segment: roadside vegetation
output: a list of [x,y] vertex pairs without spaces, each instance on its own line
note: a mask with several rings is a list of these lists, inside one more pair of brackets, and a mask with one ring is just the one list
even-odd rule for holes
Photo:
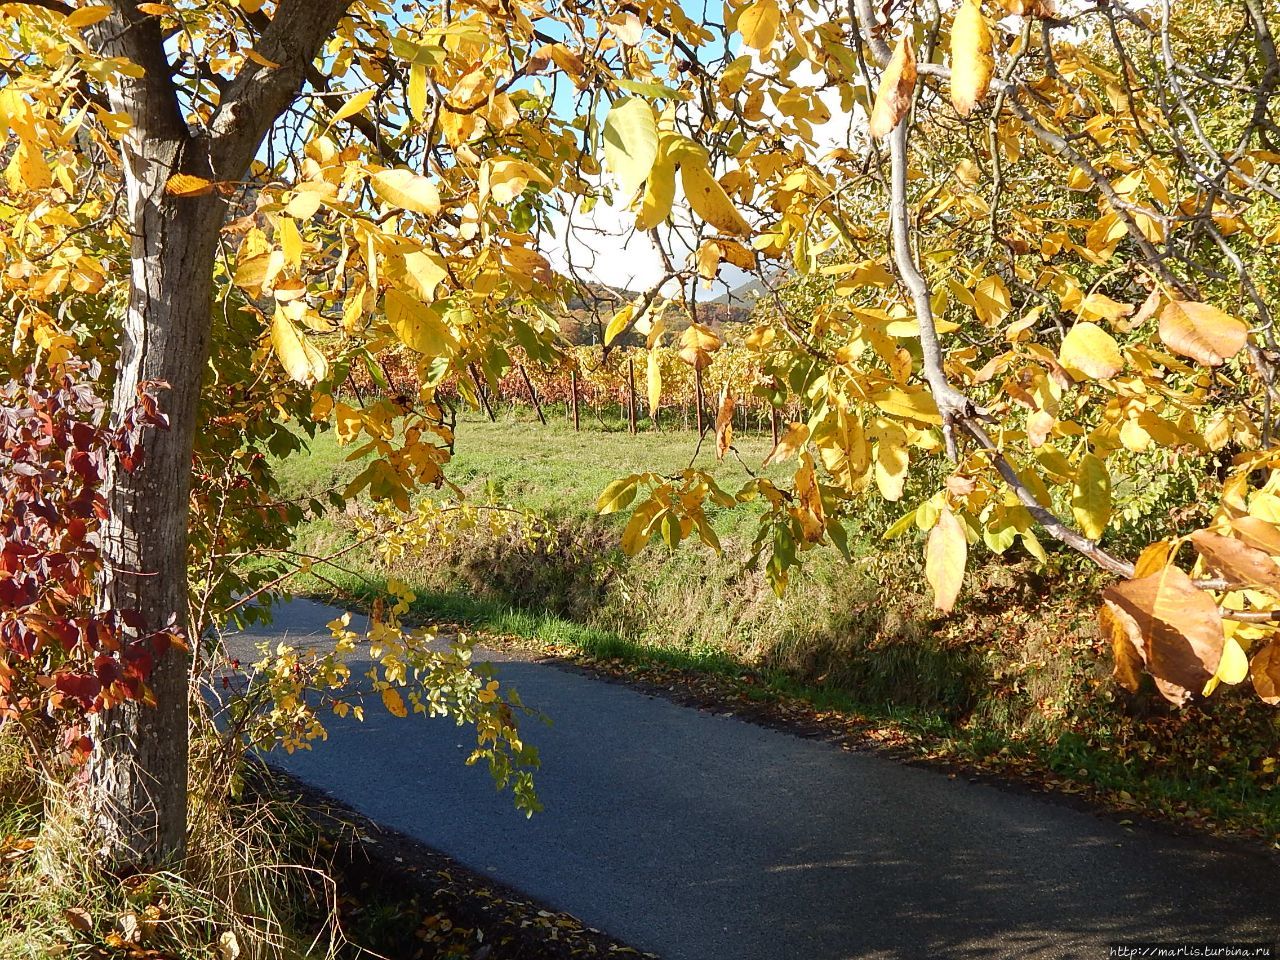
[[[922,574],[922,533],[913,528],[894,540],[882,539],[902,510],[871,496],[849,526],[850,563],[831,551],[811,551],[803,571],[780,599],[747,560],[756,517],[749,503],[717,511],[712,519],[724,551],[719,555],[704,547],[656,548],[629,558],[618,548],[623,519],[597,516],[594,500],[612,480],[644,464],[661,473],[683,469],[692,458],[728,486],[757,470],[772,445],[768,434],[738,436],[735,454],[720,461],[692,432],[643,430],[631,436],[622,421],[577,432],[556,416],[545,426],[520,408],[504,411],[496,423],[472,417],[459,424],[451,477],[471,499],[505,508],[501,522],[461,526],[424,549],[388,562],[375,543],[350,552],[335,566],[317,566],[304,588],[317,596],[359,601],[383,594],[390,577],[413,590],[412,617],[482,629],[500,640],[626,672],[657,667],[690,678],[718,678],[720,694],[855,717],[867,742],[886,742],[917,755],[956,760],[1065,793],[1087,794],[1116,809],[1140,811],[1192,826],[1280,841],[1280,722],[1271,712],[1253,710],[1249,690],[1227,691],[1184,711],[1171,708],[1148,684],[1133,695],[1114,682],[1110,651],[1099,641],[1093,600],[1106,578],[1066,551],[1054,551],[1045,565],[1015,553],[980,565],[951,616],[937,614]],[[281,464],[282,496],[319,497],[346,484],[355,469],[327,437],[319,437],[304,455]],[[364,504],[304,524],[296,548],[321,557],[352,542]],[[1130,501],[1116,504],[1139,530],[1170,504],[1136,489]]]

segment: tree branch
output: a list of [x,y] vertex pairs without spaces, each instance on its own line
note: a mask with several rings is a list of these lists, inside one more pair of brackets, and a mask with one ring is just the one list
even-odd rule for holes
[[249,61],[229,86],[224,98],[210,125],[214,138],[212,156],[215,174],[224,179],[240,179],[272,125],[296,95],[326,40],[334,31],[355,0],[281,0],[269,24],[262,33],[256,48],[263,59],[278,65],[273,67]]

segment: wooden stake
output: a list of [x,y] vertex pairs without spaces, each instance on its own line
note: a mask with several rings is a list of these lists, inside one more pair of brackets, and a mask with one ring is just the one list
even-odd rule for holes
[[628,419],[629,433],[634,434],[637,432],[637,403],[634,370],[634,357],[629,355],[628,358],[628,382],[629,390]]
[[702,372],[700,368],[695,367],[695,392],[696,424],[697,432],[702,435],[704,428],[703,399],[703,393]]
[[474,364],[468,366],[470,373],[477,389],[477,393],[482,405],[486,412],[491,422],[496,422],[496,417],[489,400],[486,387],[482,382],[475,368]]
[[572,418],[575,431],[580,430],[580,416],[579,405],[578,378],[576,369],[572,369],[570,373]]
[[545,426],[547,421],[537,394],[525,367],[522,363],[518,367],[524,382],[530,394],[531,400],[541,424]]
[[779,440],[779,421],[777,407],[770,406],[770,421],[773,444],[776,447]]

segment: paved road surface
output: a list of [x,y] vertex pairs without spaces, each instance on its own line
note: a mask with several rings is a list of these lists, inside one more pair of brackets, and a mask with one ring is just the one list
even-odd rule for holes
[[[485,769],[464,767],[468,734],[445,720],[397,720],[372,708],[365,723],[332,721],[329,741],[310,753],[272,755],[272,761],[364,813],[597,928],[670,960],[923,960],[927,958],[1106,958],[1112,941],[1275,941],[1280,931],[1280,869],[1269,859],[1117,824],[1047,801],[713,715],[547,665],[506,661],[498,673],[555,723],[525,727],[545,760],[537,785],[547,810],[529,822],[495,791]],[[334,610],[297,600],[281,609],[273,630],[299,636],[322,631]]]

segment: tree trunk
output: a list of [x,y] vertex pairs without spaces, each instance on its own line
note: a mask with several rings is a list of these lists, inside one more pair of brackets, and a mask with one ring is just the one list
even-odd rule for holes
[[[201,383],[208,358],[211,321],[212,268],[225,205],[215,197],[182,199],[164,195],[165,184],[191,141],[143,140],[126,159],[126,193],[133,236],[130,299],[122,330],[111,417],[117,421],[135,404],[140,383],[159,380],[169,385],[159,391],[160,409],[170,417],[169,430],[149,429],[142,440],[143,462],[130,474],[114,462],[105,489],[111,514],[104,538],[105,571],[100,602],[103,609],[138,611],[141,623],[135,634],[170,629],[187,637],[187,532],[192,450]],[[136,868],[171,863],[181,858],[186,844],[189,654],[176,646],[157,658],[150,681],[156,705],[130,702],[96,715],[91,725],[95,745],[89,769],[92,810],[104,858],[117,866]]]

